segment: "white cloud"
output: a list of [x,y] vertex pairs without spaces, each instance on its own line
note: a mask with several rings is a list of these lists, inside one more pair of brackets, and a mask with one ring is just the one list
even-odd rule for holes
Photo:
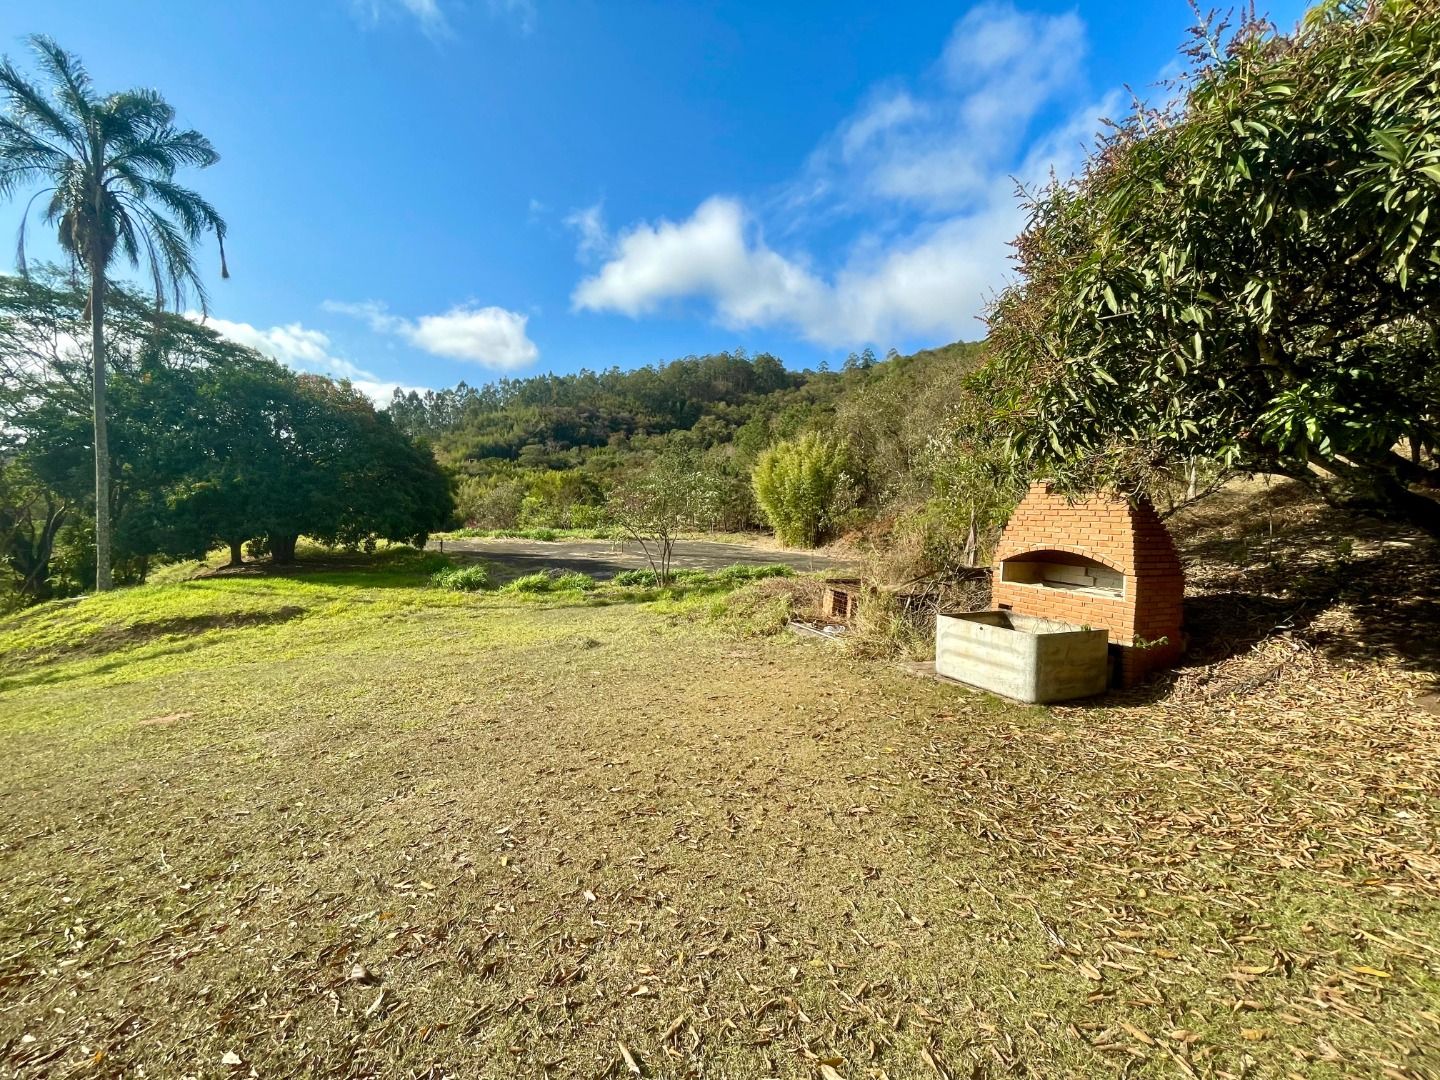
[[332,354],[330,338],[324,332],[308,328],[299,323],[261,328],[248,323],[226,320],[192,311],[186,313],[187,317],[208,327],[224,337],[260,352],[295,370],[352,379],[376,377],[346,359]]
[[[340,380],[347,380],[379,406],[388,405],[397,383],[384,381],[381,377],[332,352],[332,344],[325,332],[305,327],[299,323],[261,328],[248,323],[231,321],[189,310],[185,315],[230,340],[253,349],[298,372],[323,375]],[[422,392],[426,388],[401,385],[404,390],[416,389]]]
[[597,202],[590,206],[572,211],[563,221],[564,225],[574,230],[577,235],[577,256],[582,262],[608,254],[611,244],[609,233],[604,221],[602,202]]
[[391,314],[383,303],[376,301],[350,302],[324,301],[323,309],[363,319],[377,332],[396,336],[431,355],[477,363],[497,370],[512,370],[527,366],[539,357],[539,349],[527,335],[528,316],[494,306],[459,305],[442,314],[422,316],[413,320]]
[[606,250],[606,262],[578,284],[571,298],[576,309],[619,312],[637,318],[686,301],[706,304],[714,320],[729,328],[787,325],[810,340],[829,346],[885,345],[913,336],[976,337],[982,330],[976,320],[991,292],[1004,283],[1011,241],[1025,221],[1014,192],[1016,180],[1032,185],[1076,170],[1100,125],[1099,118],[1119,103],[1114,96],[1084,106],[1085,27],[1075,14],[1046,15],[1022,12],[1009,3],[991,2],[973,8],[957,22],[932,67],[911,86],[891,84],[873,89],[856,112],[820,143],[798,176],[769,206],[769,216],[786,240],[816,221],[862,216],[871,225],[823,272],[802,251],[779,251],[765,239],[760,212],[732,197],[712,196],[682,221],[640,222],[609,241],[596,207],[568,221],[581,235],[581,254]]
[[878,136],[920,115],[922,110],[910,94],[902,90],[875,99],[841,127],[840,141],[843,157],[848,160],[856,156]]
[[477,362],[489,367],[508,369],[523,367],[538,358],[538,349],[525,333],[528,317],[494,306],[478,308],[457,307],[442,315],[426,315],[406,328],[405,335],[418,347],[434,355]]
[[574,291],[577,309],[617,311],[635,318],[653,313],[669,302],[703,296],[713,305],[715,320],[730,329],[781,324],[794,327],[811,340],[830,346],[889,341],[917,333],[975,337],[981,302],[993,280],[997,251],[1000,260],[1023,218],[1019,209],[982,220],[950,220],[867,256],[856,255],[830,282],[767,246],[735,199],[711,198],[684,222],[640,226],[620,236],[614,258]]
[[1073,13],[1051,16],[1022,12],[1006,2],[974,6],[955,24],[937,61],[912,90],[891,88],[876,94],[813,154],[797,190],[846,191],[852,204],[866,198],[932,212],[957,212],[990,198],[994,179],[1015,170],[1020,149],[1035,136],[1036,122],[1047,109],[1063,105],[1081,88],[1086,41],[1083,22]]
[[663,220],[654,225],[642,224],[622,234],[615,244],[614,257],[575,290],[574,303],[580,309],[619,311],[632,317],[650,313],[669,300],[698,295],[711,297],[724,324],[737,327],[782,320],[808,310],[823,297],[823,287],[807,272],[768,248],[759,236],[747,236],[746,214],[737,199],[714,197],[704,202],[688,220],[678,223]]
[[393,398],[394,391],[398,389],[406,393],[413,391],[423,395],[430,388],[373,380],[357,379],[352,381],[352,386],[369,398],[380,408],[388,406]]
[[[374,26],[389,18],[411,18],[427,36],[438,39],[452,36],[453,30],[441,0],[351,0],[352,11],[366,26]],[[522,34],[527,35],[534,32],[537,16],[534,0],[486,0],[485,7],[492,17],[509,21]],[[459,0],[445,0],[449,7],[460,7]]]
[[438,0],[351,0],[352,8],[356,15],[368,25],[373,26],[389,17],[408,17],[413,19],[427,36],[438,38],[450,36],[451,31],[449,22]]

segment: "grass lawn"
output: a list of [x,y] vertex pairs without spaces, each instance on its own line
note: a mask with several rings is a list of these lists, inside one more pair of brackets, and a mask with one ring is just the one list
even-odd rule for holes
[[1440,715],[1415,710],[1381,667],[1315,670],[1314,683],[1219,695],[1128,696],[1102,707],[1020,708],[793,639],[747,637],[702,616],[707,605],[612,589],[527,596],[430,589],[425,564],[397,555],[285,576],[219,576],[50,605],[0,622],[0,1064],[13,1076],[551,1076],[959,1078],[1002,1076],[1440,1076]]

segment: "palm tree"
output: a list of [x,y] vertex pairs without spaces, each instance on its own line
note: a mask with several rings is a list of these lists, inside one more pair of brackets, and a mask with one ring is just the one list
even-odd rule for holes
[[201,195],[173,182],[181,166],[209,167],[220,157],[201,133],[175,128],[173,108],[155,91],[140,88],[99,97],[79,59],[44,36],[31,37],[41,73],[54,85],[48,94],[28,79],[6,58],[0,59],[0,93],[6,108],[0,119],[0,199],[32,191],[23,211],[16,265],[24,275],[26,222],[37,199],[45,198],[43,219],[57,228],[60,246],[89,277],[96,479],[96,588],[111,588],[109,462],[106,428],[104,312],[107,272],[117,251],[136,269],[144,262],[153,281],[157,306],[169,295],[178,307],[189,288],[205,307],[205,292],[194,265],[192,244],[212,232],[220,245],[222,277],[229,277],[224,255],[225,222]]

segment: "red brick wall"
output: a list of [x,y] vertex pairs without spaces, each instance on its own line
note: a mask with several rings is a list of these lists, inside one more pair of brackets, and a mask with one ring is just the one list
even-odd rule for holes
[[[1097,495],[1071,504],[1043,481],[1033,484],[1007,525],[998,545],[992,595],[994,604],[1024,614],[1106,629],[1119,654],[1121,682],[1129,686],[1153,671],[1174,664],[1182,648],[1183,571],[1172,539],[1151,506],[1144,503],[1133,506],[1121,498]],[[1060,589],[1004,582],[998,566],[1009,558],[1046,551],[1061,552],[1087,557],[1125,575],[1123,598],[1085,595]],[[1136,638],[1149,642],[1167,638],[1165,645],[1136,647]]]

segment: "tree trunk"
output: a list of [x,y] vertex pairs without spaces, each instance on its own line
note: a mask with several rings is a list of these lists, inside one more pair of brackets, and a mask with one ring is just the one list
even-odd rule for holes
[[298,536],[294,534],[271,536],[270,541],[273,561],[277,564],[290,564],[295,562],[295,552]]
[[237,539],[232,539],[227,541],[230,553],[230,562],[226,565],[230,568],[240,567],[243,563],[243,540]]
[[96,591],[107,591],[113,587],[111,561],[110,475],[106,409],[105,343],[103,326],[105,279],[103,268],[96,259],[92,261],[90,305],[92,344],[95,481]]
[[1333,459],[1313,462],[1315,469],[1272,467],[1268,469],[1296,479],[1315,492],[1328,504],[1338,509],[1418,529],[1440,539],[1440,500],[1411,490],[1405,483],[1382,467],[1369,464],[1354,465]]
[[1391,480],[1381,486],[1389,504],[1380,515],[1414,526],[1434,537],[1440,538],[1440,501],[1412,491],[1398,480]]
[[28,558],[28,564],[24,566],[20,592],[31,601],[43,601],[51,596],[50,566],[55,538],[63,522],[67,509],[65,505],[57,507],[47,501],[47,514],[37,543]]

